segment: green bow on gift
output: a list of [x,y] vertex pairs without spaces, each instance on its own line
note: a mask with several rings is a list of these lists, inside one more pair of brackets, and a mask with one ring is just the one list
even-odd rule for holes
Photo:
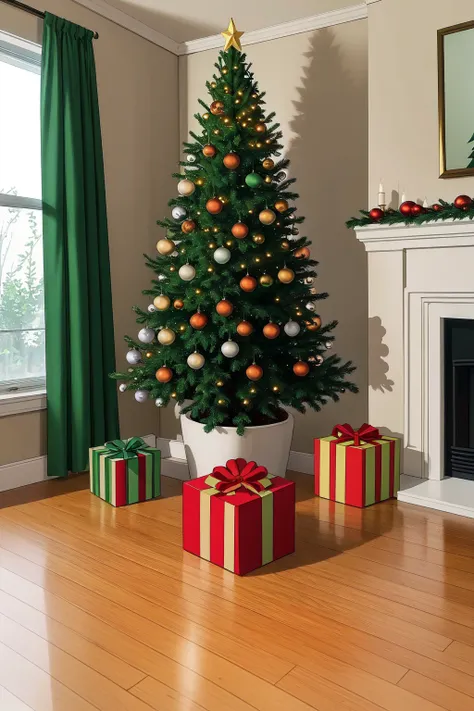
[[140,450],[148,448],[148,445],[139,437],[134,437],[127,441],[118,439],[110,441],[105,443],[105,448],[111,453],[107,455],[107,458],[118,457],[127,460],[136,457]]

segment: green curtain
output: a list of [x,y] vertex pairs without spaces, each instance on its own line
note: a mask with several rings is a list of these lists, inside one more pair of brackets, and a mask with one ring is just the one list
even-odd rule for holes
[[113,324],[104,171],[92,32],[46,12],[43,38],[41,106],[42,175],[47,394],[47,451],[49,476],[62,476],[88,468],[88,448],[116,438],[119,434],[116,386],[107,376],[115,367]]

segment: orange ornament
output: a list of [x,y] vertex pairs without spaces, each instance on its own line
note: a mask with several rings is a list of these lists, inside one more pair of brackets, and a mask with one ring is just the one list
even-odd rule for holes
[[211,214],[218,214],[222,211],[223,207],[222,203],[219,199],[215,198],[210,198],[206,203],[206,210]]
[[217,100],[212,102],[210,106],[210,110],[213,115],[220,115],[224,113],[224,111],[225,107],[223,102],[221,101]]
[[253,292],[257,287],[257,280],[253,277],[249,275],[247,275],[241,279],[240,283],[240,287],[243,291],[248,292]]
[[293,365],[293,371],[297,376],[302,377],[306,376],[309,372],[310,369],[308,364],[307,363],[302,361],[299,361]]
[[310,257],[310,251],[308,247],[304,247],[295,251],[294,256],[297,258],[302,259],[306,259]]
[[263,369],[259,366],[255,364],[251,364],[246,370],[246,374],[249,380],[253,381],[257,381],[261,379],[263,375]]
[[239,167],[241,161],[239,155],[235,153],[229,153],[224,156],[223,161],[224,166],[230,170],[234,170]]
[[198,312],[192,316],[189,321],[190,325],[196,330],[201,330],[207,325],[208,321],[208,317],[202,313]]
[[219,301],[216,306],[216,312],[220,315],[226,317],[230,316],[232,314],[233,310],[233,306],[230,302],[225,299]]
[[312,322],[314,326],[318,329],[321,327],[322,323],[322,321],[320,317],[319,316],[316,316],[312,317]]
[[266,127],[265,123],[261,122],[260,122],[256,124],[255,125],[255,131],[258,133],[265,133],[266,131]]
[[216,147],[211,144],[207,144],[203,146],[202,151],[203,155],[206,157],[211,158],[215,156],[217,152],[217,151]]
[[281,200],[276,201],[274,206],[277,211],[281,213],[286,211],[287,209],[288,211],[289,206],[287,201],[283,199],[279,199]]
[[241,222],[236,222],[231,229],[232,234],[235,238],[239,239],[243,239],[244,238],[248,235],[249,229],[245,224]]
[[156,373],[156,379],[161,383],[167,383],[172,379],[173,375],[173,371],[169,368],[165,366],[159,369]]
[[237,326],[237,333],[242,336],[249,336],[253,331],[253,327],[250,322],[246,321],[241,321]]
[[264,326],[263,331],[264,336],[269,339],[274,339],[278,337],[280,333],[280,328],[277,324],[273,323],[269,323]]
[[184,301],[180,299],[176,299],[173,303],[173,307],[178,310],[181,310],[184,306]]
[[196,223],[192,220],[186,220],[182,222],[181,228],[182,232],[186,234],[191,234],[189,233],[193,232],[196,227]]

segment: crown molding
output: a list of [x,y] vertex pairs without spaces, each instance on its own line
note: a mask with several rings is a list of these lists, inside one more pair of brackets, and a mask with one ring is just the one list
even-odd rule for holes
[[[279,39],[285,37],[367,18],[368,16],[367,4],[365,2],[350,7],[318,14],[303,18],[278,24],[257,30],[246,32],[244,42],[245,47],[254,44]],[[179,55],[187,55],[212,49],[220,49],[222,45],[222,38],[220,34],[182,43],[179,47]]]
[[149,41],[178,56],[180,45],[178,43],[124,12],[116,8],[101,0],[73,0],[76,4],[80,5]]

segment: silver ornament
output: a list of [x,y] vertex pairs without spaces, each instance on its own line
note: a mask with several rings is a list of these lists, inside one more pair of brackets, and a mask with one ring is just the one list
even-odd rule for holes
[[127,385],[125,383],[121,383],[119,386],[119,390],[122,394],[123,393],[127,390]]
[[187,213],[186,209],[180,206],[177,206],[173,207],[171,212],[173,219],[179,222],[183,221],[186,217]]
[[228,358],[232,358],[236,356],[239,352],[239,345],[235,342],[229,339],[228,341],[224,343],[221,347],[221,351],[224,356]]
[[186,265],[181,266],[178,273],[180,277],[183,281],[191,281],[196,276],[196,272],[193,266],[188,264],[184,264]]
[[204,366],[205,362],[205,358],[199,352],[194,352],[188,356],[187,361],[188,366],[194,370],[199,370]]
[[128,351],[126,355],[126,359],[129,364],[134,365],[138,364],[141,360],[142,359],[140,351],[139,351],[135,349],[132,349]]
[[222,265],[228,263],[231,258],[231,251],[224,247],[220,247],[214,251],[213,256],[214,259],[217,263]]
[[330,350],[333,346],[333,342],[331,341],[327,341],[325,344],[326,349]]
[[140,340],[140,342],[149,344],[150,343],[154,340],[155,336],[155,332],[153,329],[149,328],[144,328],[139,331],[138,336],[138,340]]
[[155,401],[155,406],[158,407],[163,407],[164,403],[164,400],[161,398],[156,398]]
[[284,326],[284,330],[287,335],[291,337],[294,337],[298,335],[301,329],[299,324],[295,321],[294,321],[289,320]]
[[316,304],[312,302],[308,302],[306,305],[306,309],[310,311],[310,312],[314,312],[316,309]]
[[153,305],[155,304],[149,304],[147,308],[148,312],[151,313],[157,312],[155,311],[157,310],[156,307]]
[[147,390],[137,390],[134,394],[135,399],[136,401],[141,403],[145,402],[148,398],[149,394]]

